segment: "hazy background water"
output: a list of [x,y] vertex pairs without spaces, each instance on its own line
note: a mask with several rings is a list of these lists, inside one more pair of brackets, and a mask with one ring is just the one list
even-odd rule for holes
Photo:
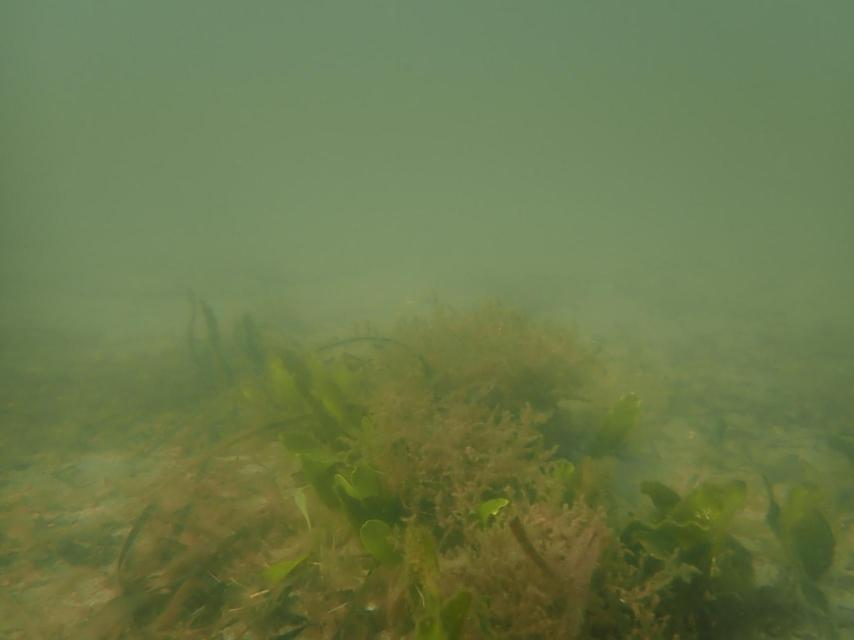
[[[622,501],[618,518],[645,505],[637,484],[652,478],[683,491],[719,477],[749,482],[745,540],[757,548],[757,574],[772,580],[765,553],[767,496],[761,474],[782,485],[814,481],[834,497],[827,514],[837,533],[836,562],[824,583],[842,632],[854,628],[854,483],[851,475],[854,398],[854,1],[850,0],[242,0],[0,0],[0,525],[0,563],[9,574],[9,607],[0,607],[0,635],[35,626],[43,638],[78,622],[114,595],[124,550],[96,543],[105,564],[100,586],[78,567],[56,561],[58,544],[91,530],[117,542],[117,521],[130,522],[166,478],[234,431],[249,429],[276,408],[256,399],[250,377],[239,401],[227,365],[194,367],[186,343],[191,289],[218,313],[226,346],[237,352],[230,327],[238,313],[252,312],[260,325],[315,345],[368,319],[384,334],[399,316],[423,313],[434,300],[460,306],[498,296],[541,317],[579,326],[585,347],[600,352],[603,403],[632,390],[643,400],[642,420],[607,487]],[[196,340],[216,341],[197,318]]]
[[564,313],[595,329],[598,325],[649,326],[659,333],[715,321],[722,331],[752,322],[849,325],[852,317],[854,202],[854,3],[847,0],[681,2],[368,0],[364,1],[134,2],[7,0],[0,5],[1,309],[8,338],[25,325],[135,333],[182,328],[186,318],[185,290],[192,287],[219,309],[298,307],[304,317],[394,317],[433,293],[454,303],[496,294],[541,313]]

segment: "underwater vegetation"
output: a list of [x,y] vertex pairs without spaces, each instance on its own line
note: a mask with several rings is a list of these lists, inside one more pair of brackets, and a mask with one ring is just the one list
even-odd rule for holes
[[[167,481],[132,522],[115,565],[122,594],[91,621],[92,637],[302,638],[313,639],[410,638],[414,640],[600,638],[784,638],[797,620],[824,616],[828,638],[834,633],[820,582],[834,561],[836,542],[832,525],[810,485],[767,486],[767,517],[750,528],[742,519],[750,487],[742,478],[700,482],[681,491],[653,478],[637,486],[638,506],[627,514],[612,497],[611,472],[622,465],[630,438],[643,438],[643,399],[633,391],[602,385],[599,364],[569,331],[538,324],[501,304],[488,304],[466,313],[440,308],[430,317],[406,321],[386,336],[362,334],[308,346],[257,325],[248,315],[241,319],[232,345],[225,345],[211,307],[195,298],[188,336],[190,355],[199,375],[243,426],[208,447],[199,446],[196,460],[180,470],[181,482]],[[777,541],[780,563],[771,581],[756,575],[755,539]]]

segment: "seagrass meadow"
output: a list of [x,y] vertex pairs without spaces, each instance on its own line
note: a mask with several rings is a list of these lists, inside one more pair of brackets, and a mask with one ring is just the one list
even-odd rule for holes
[[854,203],[850,168],[854,166],[854,4],[848,0],[721,0],[711,3],[562,0],[216,0],[194,1],[3,0],[0,11],[0,640],[847,640],[854,637]]

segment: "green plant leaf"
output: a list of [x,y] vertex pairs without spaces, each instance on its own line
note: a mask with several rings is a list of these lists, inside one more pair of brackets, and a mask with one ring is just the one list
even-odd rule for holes
[[737,480],[721,484],[705,483],[684,497],[668,514],[668,518],[678,523],[685,524],[689,522],[693,522],[705,528],[713,529],[718,533],[722,533],[737,512],[744,506],[746,498],[746,484],[742,481]]
[[573,484],[576,470],[574,464],[566,459],[561,458],[555,461],[555,465],[552,472],[554,478],[560,481],[569,489]]
[[415,638],[419,640],[458,640],[462,637],[463,624],[471,603],[471,593],[464,591],[460,591],[446,601],[438,612],[435,603],[430,607],[433,611],[418,621]]
[[399,553],[395,549],[390,539],[392,531],[390,526],[381,520],[374,520],[372,519],[365,522],[360,529],[360,538],[365,549],[378,561],[382,564],[391,565],[398,564],[402,559]]
[[681,501],[681,497],[674,491],[660,482],[646,481],[641,483],[641,492],[649,496],[662,516],[666,515]]
[[380,474],[369,466],[359,464],[354,469],[351,478],[351,482],[361,499],[380,496],[384,493]]
[[591,455],[600,456],[612,454],[622,446],[629,433],[634,430],[639,419],[641,402],[638,396],[633,393],[628,393],[619,398],[609,411],[598,431],[591,447]]
[[510,501],[505,498],[496,498],[494,499],[488,500],[480,504],[477,510],[477,515],[482,526],[486,526],[491,518],[497,516],[500,511],[509,505]]
[[816,505],[817,495],[815,488],[805,485],[798,485],[789,490],[786,502],[780,512],[780,531],[783,542],[809,579],[816,580],[828,570],[833,561],[835,546],[835,539],[830,525]]
[[317,458],[312,455],[304,454],[297,455],[302,465],[302,473],[325,505],[335,510],[340,509],[340,501],[334,489],[335,485],[335,464],[329,462],[325,457]]
[[470,593],[465,591],[460,591],[444,603],[441,612],[441,623],[448,640],[457,640],[461,637],[464,621],[470,607],[472,598]]
[[272,564],[265,568],[262,574],[267,581],[273,584],[279,584],[289,576],[308,556],[304,555],[295,559],[289,560],[285,560]]
[[294,490],[294,500],[297,506],[304,518],[307,524],[308,530],[311,531],[312,526],[308,511],[306,495],[302,488],[298,488]]
[[447,635],[442,627],[441,621],[434,617],[429,617],[419,620],[417,625],[415,639],[418,640],[449,640]]
[[348,496],[357,501],[361,500],[361,496],[355,487],[341,474],[335,474],[334,479],[334,486],[344,492]]
[[666,520],[658,524],[653,525],[638,521],[630,523],[624,530],[622,536],[623,542],[629,546],[638,545],[649,555],[660,560],[667,560],[677,550],[688,550],[708,543],[710,539],[710,531],[694,522],[680,523]]
[[435,538],[428,528],[414,523],[406,527],[404,539],[406,563],[408,568],[421,584],[426,593],[427,597],[436,600],[440,597],[440,590],[438,585],[439,567],[437,544]]
[[336,474],[334,481],[336,486],[353,499],[363,501],[369,498],[378,497],[382,496],[383,492],[380,475],[372,469],[364,465],[357,465],[354,469],[349,480],[341,474]]
[[288,368],[283,358],[278,355],[270,357],[267,366],[267,381],[271,397],[278,403],[292,410],[299,410],[305,406],[303,395],[295,378]]

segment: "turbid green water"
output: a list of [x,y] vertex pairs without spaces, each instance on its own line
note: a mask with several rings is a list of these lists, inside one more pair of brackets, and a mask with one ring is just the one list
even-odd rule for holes
[[[854,45],[849,36],[854,13],[848,2],[727,2],[704,6],[651,2],[629,8],[614,3],[376,2],[279,3],[101,4],[93,2],[6,2],[2,10],[3,289],[32,298],[41,290],[73,299],[123,294],[152,303],[183,287],[265,296],[304,281],[365,282],[379,299],[425,288],[461,288],[474,295],[521,288],[528,297],[546,301],[585,284],[607,297],[632,297],[688,315],[703,303],[729,311],[754,305],[779,313],[849,317],[851,186]],[[388,279],[398,288],[383,296]]]
[[[546,395],[563,397],[547,410],[599,424],[624,393],[638,393],[644,408],[639,426],[614,458],[610,488],[584,485],[594,503],[605,493],[612,532],[649,505],[638,484],[653,479],[685,493],[709,483],[746,482],[745,519],[732,532],[752,553],[759,586],[779,585],[797,545],[770,525],[765,475],[783,502],[806,487],[821,487],[821,515],[833,532],[833,564],[813,581],[828,603],[800,584],[783,595],[808,601],[803,617],[779,622],[776,638],[854,634],[851,438],[854,430],[854,297],[850,295],[854,236],[854,5],[849,2],[454,2],[438,1],[117,3],[9,0],[0,6],[0,424],[4,526],[0,568],[23,587],[3,609],[26,621],[43,600],[71,594],[76,605],[40,626],[15,622],[0,631],[14,637],[70,637],[118,591],[113,563],[160,476],[264,419],[279,419],[284,400],[265,402],[283,348],[305,355],[329,341],[366,334],[421,340],[428,368],[502,367],[521,371],[511,394],[535,404]],[[428,352],[454,331],[433,317],[438,304],[464,311],[498,297],[547,332],[575,329],[580,350],[599,359],[587,408],[576,407],[562,381],[527,374],[553,365],[525,338],[506,348],[477,342],[456,361]],[[99,635],[191,629],[184,602],[145,602],[146,615],[126,583],[123,602]],[[81,533],[82,512],[107,498],[94,485],[114,481],[104,520]],[[395,327],[398,319],[433,318],[434,339]],[[42,515],[91,552],[60,542],[34,524]],[[583,439],[564,453],[578,467],[596,447]],[[265,344],[253,348],[239,317],[249,312]],[[359,362],[374,361],[370,344],[343,349]],[[607,637],[588,610],[582,637]],[[508,398],[476,392],[483,405],[504,410]],[[74,506],[74,518],[45,517],[63,501]],[[416,633],[390,614],[387,633]],[[199,301],[217,315],[217,340]],[[327,637],[309,623],[301,637]],[[777,539],[779,557],[759,557]],[[61,571],[85,566],[87,578]],[[315,597],[325,583],[310,579]],[[142,527],[141,543],[157,535]],[[58,485],[37,485],[48,474]],[[761,605],[745,598],[748,613]]]

